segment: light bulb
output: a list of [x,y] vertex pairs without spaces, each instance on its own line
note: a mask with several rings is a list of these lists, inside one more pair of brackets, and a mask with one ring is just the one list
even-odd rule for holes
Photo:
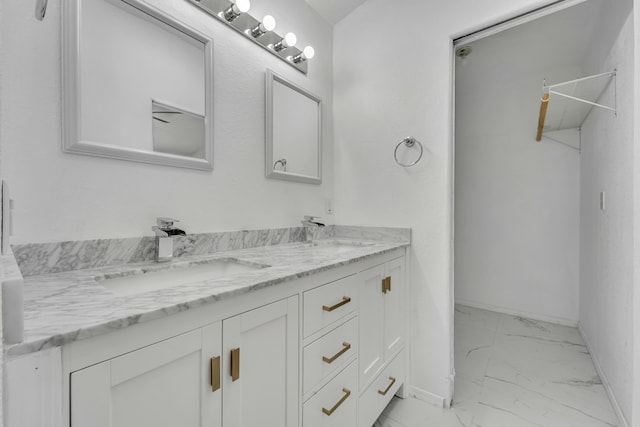
[[256,38],[264,34],[268,31],[272,31],[275,29],[276,23],[275,19],[271,15],[267,15],[263,18],[262,22],[250,30],[249,31],[254,38]]
[[291,32],[290,32],[285,35],[284,40],[287,46],[290,47],[294,47],[297,42],[297,38],[295,34]]
[[314,57],[315,53],[315,52],[314,48],[310,46],[306,46],[303,51],[304,56],[308,59],[312,59]]
[[315,54],[315,50],[310,46],[306,46],[301,53],[291,58],[292,61],[297,64],[309,59],[313,58]]
[[263,18],[262,22],[262,26],[263,24],[265,30],[268,31],[272,31],[274,30],[276,26],[276,22],[272,15],[267,15]]
[[295,34],[291,32],[290,32],[286,34],[284,38],[274,45],[273,44],[273,49],[277,52],[279,52],[283,50],[288,47],[294,47],[297,41],[297,38]]
[[250,8],[250,0],[232,0],[232,5],[227,9],[221,13],[224,18],[227,22],[231,22],[243,13],[247,13]]
[[239,12],[244,13],[248,12],[250,8],[250,1],[248,0],[235,0],[235,5],[239,11]]

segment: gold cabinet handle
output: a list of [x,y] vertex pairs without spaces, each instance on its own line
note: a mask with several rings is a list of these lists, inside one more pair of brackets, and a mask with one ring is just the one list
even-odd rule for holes
[[347,342],[343,342],[343,349],[342,349],[337,353],[333,356],[329,358],[325,356],[322,357],[323,362],[330,364],[332,363],[346,352],[351,348],[351,344]]
[[322,307],[323,311],[330,312],[331,312],[347,304],[351,301],[351,297],[344,296],[341,302],[329,307],[328,306],[324,306]]
[[210,358],[210,364],[211,370],[210,377],[212,392],[219,390],[221,385],[221,379],[220,372],[221,360],[220,356]]
[[231,373],[232,381],[237,381],[240,377],[240,348],[236,348],[231,350]]
[[383,396],[386,395],[391,388],[395,383],[396,382],[396,378],[392,377],[388,377],[390,378],[388,379],[392,381],[390,383],[384,391],[382,390],[378,390],[378,393]]
[[322,412],[328,416],[331,416],[347,399],[350,396],[351,392],[349,389],[345,388],[342,389],[344,396],[329,410],[323,407]]
[[385,278],[382,281],[382,292],[385,294],[391,291],[391,278],[390,276]]

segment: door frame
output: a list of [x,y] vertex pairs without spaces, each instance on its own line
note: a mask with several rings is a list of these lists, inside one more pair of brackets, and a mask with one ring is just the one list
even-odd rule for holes
[[[449,180],[450,196],[449,204],[451,229],[450,230],[450,291],[450,365],[452,369],[450,379],[449,395],[445,400],[445,407],[449,407],[453,401],[455,370],[455,359],[454,355],[455,347],[455,253],[455,163],[456,143],[455,112],[456,108],[455,101],[456,81],[455,77],[457,64],[455,50],[459,46],[479,40],[543,17],[583,3],[590,0],[556,0],[549,2],[543,2],[529,7],[518,13],[475,25],[450,36],[450,79],[451,83],[450,98],[451,109],[450,114],[450,173]],[[635,4],[639,0],[634,0]]]

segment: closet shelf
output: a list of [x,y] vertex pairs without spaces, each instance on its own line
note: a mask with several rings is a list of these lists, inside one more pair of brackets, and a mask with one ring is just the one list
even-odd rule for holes
[[[594,75],[552,85],[546,85],[546,79],[543,85],[543,95],[541,102],[536,140],[540,141],[544,133],[568,129],[580,128],[590,112],[594,107],[616,112],[616,97],[615,84],[616,70]],[[606,95],[607,89],[613,80],[614,88],[612,96]],[[608,103],[602,101],[606,96]]]

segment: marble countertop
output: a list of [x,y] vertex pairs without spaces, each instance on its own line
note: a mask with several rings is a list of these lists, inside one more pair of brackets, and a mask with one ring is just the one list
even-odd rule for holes
[[[136,324],[153,320],[260,289],[348,264],[408,246],[410,240],[392,241],[369,241],[357,239],[330,239],[317,241],[317,245],[308,241],[221,252],[213,254],[180,257],[170,263],[160,264],[152,262],[145,262],[24,277],[24,342],[17,344],[4,346],[5,356],[11,357],[25,354],[110,332]],[[193,265],[232,258],[243,264],[268,267],[238,273],[214,280],[209,280],[132,295],[116,295],[99,283],[106,278],[130,275],[138,275],[158,269],[184,268]]]

